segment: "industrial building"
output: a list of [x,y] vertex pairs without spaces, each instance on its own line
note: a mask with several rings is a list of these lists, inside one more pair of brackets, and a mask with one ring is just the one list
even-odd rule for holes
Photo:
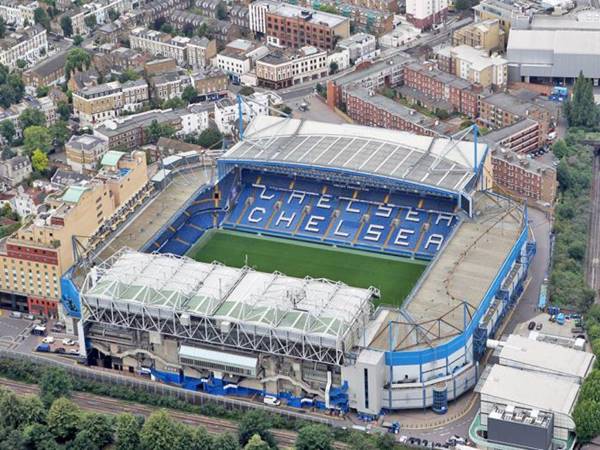
[[[352,410],[375,417],[385,410],[430,408],[444,413],[449,402],[475,386],[480,374],[479,362],[487,343],[520,295],[535,245],[530,239],[526,207],[489,191],[491,164],[487,145],[376,128],[257,116],[241,134],[242,139],[218,160],[219,182],[202,187],[142,248],[147,254],[124,249],[95,267],[87,267],[84,283],[66,279],[71,289],[63,298],[73,306],[73,317],[80,316],[91,362],[108,368],[133,372],[149,371],[156,380],[219,395],[255,396],[272,395],[294,408],[309,406],[335,412]],[[304,241],[317,245],[356,249],[424,260],[430,264],[400,308],[374,305],[380,293],[374,288],[357,288],[332,280],[259,272],[249,267],[235,268],[216,263],[197,263],[183,256],[204,236],[221,229]]]

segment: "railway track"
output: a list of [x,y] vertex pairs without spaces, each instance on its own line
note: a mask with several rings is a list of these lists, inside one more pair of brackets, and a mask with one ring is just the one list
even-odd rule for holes
[[[590,287],[594,289],[597,293],[600,291],[600,153],[594,155],[593,162],[593,177],[591,195],[591,211],[590,226],[587,259],[587,280]],[[596,302],[600,302],[600,296],[597,296]]]
[[[131,402],[79,392],[73,392],[70,399],[83,410],[106,414],[116,415],[124,411],[147,417],[158,408]],[[221,434],[225,432],[237,433],[238,428],[236,423],[229,420],[209,417],[170,409],[165,409],[174,420],[190,426],[204,426],[210,434]],[[0,378],[0,385],[10,389],[18,395],[35,395],[39,393],[38,385],[31,385],[6,379]],[[293,448],[298,433],[290,431],[271,429],[272,434],[281,448]],[[340,442],[335,442],[335,449],[344,450],[349,447]]]

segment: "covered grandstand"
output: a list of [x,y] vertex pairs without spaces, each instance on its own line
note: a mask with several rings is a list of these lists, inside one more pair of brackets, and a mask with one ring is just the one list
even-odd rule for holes
[[[259,116],[246,130],[245,137],[218,160],[219,183],[201,188],[143,248],[153,256],[124,250],[91,271],[80,291],[92,347],[108,365],[122,370],[150,366],[158,379],[221,394],[232,393],[217,387],[219,383],[236,386],[235,393],[269,393],[300,407],[304,398],[318,399],[321,406],[377,415],[383,410],[433,407],[442,413],[448,402],[475,386],[487,337],[494,336],[502,319],[520,295],[535,244],[529,242],[526,207],[488,191],[490,160],[486,145],[361,126],[332,124]],[[380,295],[376,289],[352,288],[342,283],[314,278],[295,278],[273,273],[194,262],[183,256],[213,228],[386,254],[390,256],[431,261],[401,308],[380,306],[374,311],[372,300]],[[242,362],[255,357],[257,365],[242,376],[209,362],[190,364],[199,354],[214,359],[214,351],[221,351],[225,360]]]

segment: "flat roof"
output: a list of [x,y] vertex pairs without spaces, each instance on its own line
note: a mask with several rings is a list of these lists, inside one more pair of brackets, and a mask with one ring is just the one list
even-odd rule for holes
[[[388,314],[388,320],[376,320],[371,324],[378,329],[366,332],[371,338],[370,347],[385,350],[398,350],[415,349],[439,345],[464,332],[465,328],[465,302],[471,316],[478,309],[511,250],[517,241],[523,227],[523,213],[519,205],[509,200],[484,192],[478,192],[474,199],[474,208],[477,212],[473,219],[463,219],[444,249],[429,266],[400,310],[384,310],[380,314]],[[389,320],[394,320],[392,342],[390,342]]]
[[240,355],[229,352],[224,352],[185,345],[181,345],[179,352],[180,357],[184,357],[197,360],[218,363],[226,362],[226,364],[253,370],[256,370],[258,359],[254,357]]
[[[431,187],[451,193],[461,192],[474,177],[474,144],[470,142],[458,142],[445,138],[422,136],[402,131],[346,124],[338,124],[282,118],[271,116],[258,116],[250,124],[245,132],[245,138],[230,149],[220,158],[220,162],[249,162],[288,166],[305,166],[312,169],[321,168],[325,170],[336,169],[345,172],[379,176],[383,178],[406,181],[416,185]],[[485,156],[487,144],[479,143],[477,155],[478,167]]]
[[62,197],[62,202],[73,203],[78,203],[81,197],[85,191],[89,190],[89,188],[85,186],[71,185],[65,192]]
[[140,304],[152,308],[182,311],[198,316],[209,316],[228,321],[251,323],[257,326],[292,331],[302,334],[340,339],[346,336],[361,317],[368,314],[375,289],[354,288],[341,283],[323,279],[290,277],[278,272],[272,273],[257,272],[248,267],[238,268],[228,267],[216,262],[210,263],[197,262],[189,258],[166,254],[147,254],[124,248],[88,274],[82,293],[86,298],[114,302],[128,309],[133,304]]
[[259,2],[269,5],[269,11],[278,14],[282,16],[291,18],[296,17],[305,17],[301,15],[306,11],[313,15],[306,21],[315,24],[323,23],[330,27],[334,27],[344,22],[350,21],[347,17],[315,10],[282,2],[263,1]]
[[481,395],[491,397],[500,403],[504,403],[558,413],[569,416],[574,408],[580,387],[577,383],[553,376],[496,364],[491,369],[485,380],[480,386],[479,391]]
[[103,157],[101,161],[101,165],[104,166],[116,166],[121,158],[125,155],[125,153],[119,151],[111,150],[107,152],[106,152]]
[[577,350],[558,345],[536,340],[513,334],[506,339],[506,344],[501,347],[499,354],[500,362],[505,365],[510,365],[503,361],[512,362],[529,366],[533,369],[538,369],[553,372],[560,375],[584,378],[591,369],[594,359],[594,355],[585,351]]

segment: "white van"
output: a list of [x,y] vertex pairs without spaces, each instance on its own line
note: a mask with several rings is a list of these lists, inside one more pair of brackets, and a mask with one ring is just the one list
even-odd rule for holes
[[281,401],[278,399],[276,397],[267,395],[263,399],[263,403],[268,405],[275,406],[279,406],[281,405]]

